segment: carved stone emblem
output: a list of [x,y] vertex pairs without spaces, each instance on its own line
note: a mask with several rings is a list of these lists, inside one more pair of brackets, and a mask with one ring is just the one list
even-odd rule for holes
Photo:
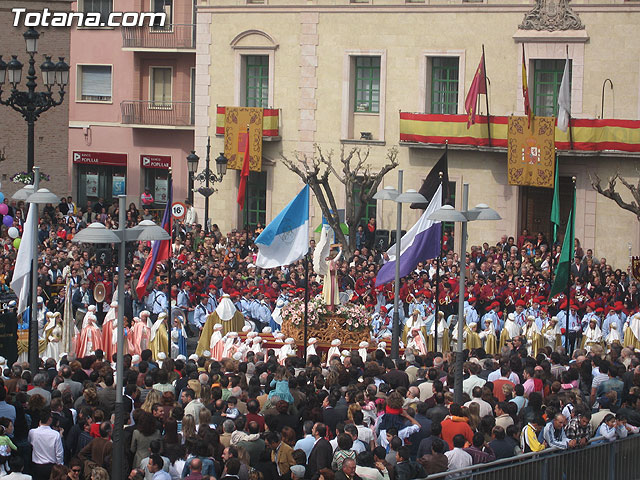
[[525,14],[523,21],[519,26],[519,29],[526,30],[544,30],[548,31],[571,30],[581,30],[585,28],[579,17],[568,4],[568,0],[536,0],[536,5],[532,10]]

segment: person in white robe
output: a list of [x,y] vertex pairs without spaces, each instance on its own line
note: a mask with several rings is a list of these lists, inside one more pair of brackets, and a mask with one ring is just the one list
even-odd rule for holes
[[622,346],[623,340],[620,335],[620,332],[618,332],[617,325],[616,323],[612,323],[610,326],[610,331],[605,340],[607,346],[609,350],[615,342],[618,342]]
[[585,350],[589,353],[594,346],[598,345],[602,346],[603,335],[601,329],[597,326],[597,322],[595,318],[591,318],[588,326],[583,333],[582,346]]
[[317,338],[313,337],[312,337],[310,338],[309,338],[307,343],[308,343],[306,354],[307,354],[307,358],[312,355],[313,355],[317,356],[316,348]]
[[367,357],[369,344],[367,341],[361,341],[359,344],[359,348],[358,353],[364,363],[368,362],[367,361]]
[[224,344],[224,348],[222,354],[222,358],[231,358],[234,353],[236,352],[236,348],[235,344],[238,337],[238,332],[231,331],[226,335]]
[[278,360],[281,365],[283,365],[288,357],[295,355],[295,342],[293,338],[290,337],[285,339],[284,345],[280,349],[278,353]]
[[331,346],[327,354],[327,359],[326,363],[328,367],[330,361],[333,356],[337,356],[340,357],[340,349],[341,341],[338,339],[333,339],[331,343]]
[[212,359],[219,361],[223,358],[224,345],[222,333],[223,328],[222,324],[219,323],[214,325],[213,332],[211,336],[210,343],[210,348]]
[[513,339],[521,334],[521,330],[520,326],[516,323],[514,313],[507,314],[508,315],[501,333],[499,345],[500,350],[508,341]]

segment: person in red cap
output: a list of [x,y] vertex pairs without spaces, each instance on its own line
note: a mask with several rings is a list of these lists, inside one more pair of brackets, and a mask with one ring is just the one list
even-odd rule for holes
[[569,308],[569,318],[567,323],[567,316],[566,311],[567,303],[566,299],[560,306],[560,310],[557,315],[558,321],[561,329],[568,330],[568,336],[569,344],[567,344],[566,334],[563,338],[563,344],[568,353],[572,353],[575,348],[580,345],[582,334],[582,326],[580,318],[578,314],[578,306],[574,303],[570,303]]
[[593,302],[588,302],[585,306],[585,314],[582,319],[582,326],[583,330],[588,326],[591,319],[595,319],[597,326],[600,327],[601,325],[600,319],[595,312],[596,308],[596,304],[592,301]]
[[467,326],[469,326],[473,323],[479,323],[480,319],[475,307],[476,301],[476,297],[470,296],[465,303],[464,311],[465,313]]
[[[623,322],[620,317],[616,308],[616,306],[614,303],[614,307],[607,307],[608,311],[605,309],[606,316],[602,324],[602,334],[605,339],[610,332],[610,325],[615,322],[617,325],[618,332],[623,332]],[[619,309],[622,310],[623,306],[620,301]]]
[[526,304],[525,300],[521,299],[518,299],[515,304],[515,313],[514,311],[515,323],[521,328],[525,325],[526,321],[526,314],[525,310]]

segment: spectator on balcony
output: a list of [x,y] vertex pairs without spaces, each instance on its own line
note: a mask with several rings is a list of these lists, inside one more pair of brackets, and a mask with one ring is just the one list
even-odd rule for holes
[[153,208],[154,198],[150,191],[150,190],[147,186],[144,190],[144,192],[141,196],[141,206],[144,210],[144,208],[149,208],[149,209]]

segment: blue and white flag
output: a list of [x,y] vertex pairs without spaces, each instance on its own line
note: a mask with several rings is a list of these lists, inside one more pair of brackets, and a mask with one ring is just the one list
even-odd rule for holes
[[255,265],[262,268],[273,268],[290,264],[300,259],[308,252],[309,244],[309,188],[307,184],[300,192],[266,227],[254,242],[260,247]]
[[[400,278],[410,274],[416,267],[419,262],[438,257],[441,250],[441,222],[427,219],[434,212],[440,209],[442,205],[442,188],[440,184],[426,210],[415,225],[401,238],[400,267]],[[396,260],[395,256],[396,248],[394,243],[387,252],[389,259],[380,269],[376,278],[376,285],[382,285],[394,280]]]

